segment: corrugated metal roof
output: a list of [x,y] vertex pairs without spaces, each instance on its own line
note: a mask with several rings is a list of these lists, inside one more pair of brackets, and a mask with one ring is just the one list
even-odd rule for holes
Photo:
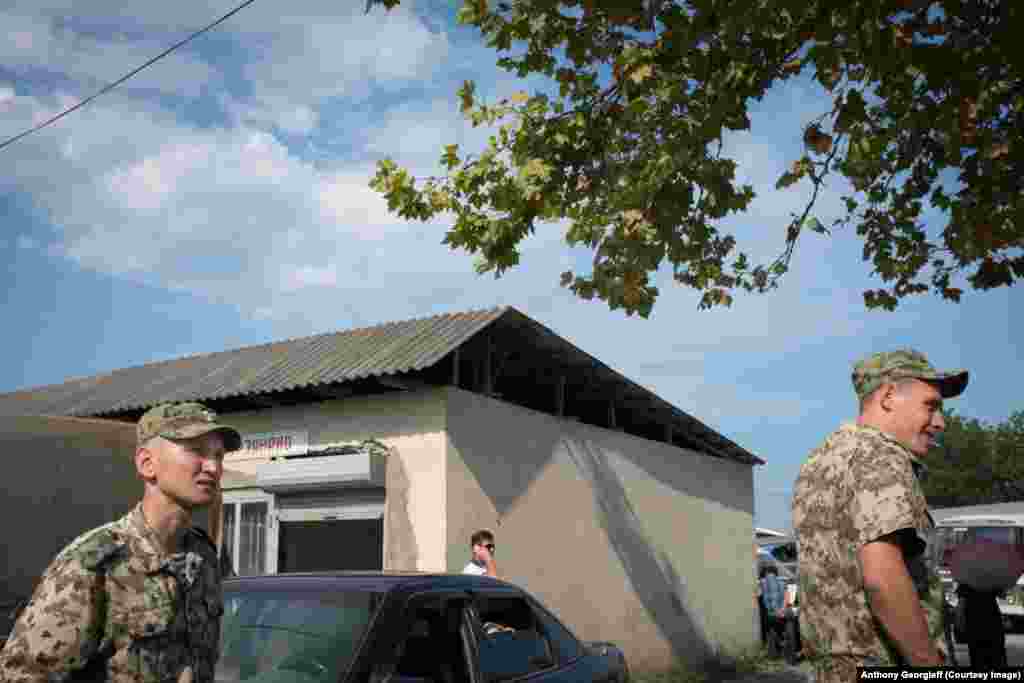
[[212,401],[277,395],[376,377],[406,373],[430,368],[489,326],[499,335],[515,332],[525,345],[563,360],[567,365],[590,372],[625,397],[639,400],[665,417],[682,434],[689,434],[705,452],[755,465],[765,462],[683,411],[614,370],[515,308],[505,306],[486,310],[441,315],[295,339],[131,367],[91,377],[73,379],[60,384],[0,394],[0,415],[121,416],[140,412],[159,403],[193,400]]
[[38,414],[51,415],[96,416],[140,410],[165,402],[193,400],[210,401],[240,396],[271,393],[413,371],[430,367],[508,310],[504,307],[487,310],[434,316],[208,354],[126,368],[91,377],[70,380],[62,384],[0,394],[0,414],[13,415]]

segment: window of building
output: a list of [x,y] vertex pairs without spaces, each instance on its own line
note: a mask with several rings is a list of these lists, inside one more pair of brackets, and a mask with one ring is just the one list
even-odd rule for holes
[[237,575],[256,575],[276,572],[276,555],[271,552],[269,546],[275,536],[270,533],[274,512],[273,499],[269,494],[249,493],[233,499],[227,496],[222,506],[222,554],[226,554],[232,570]]

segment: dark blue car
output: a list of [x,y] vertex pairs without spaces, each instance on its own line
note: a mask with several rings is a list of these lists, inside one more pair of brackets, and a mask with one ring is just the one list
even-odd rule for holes
[[410,573],[325,573],[321,574],[289,574],[231,578],[224,582],[224,608],[217,683],[425,683],[493,683],[526,679],[539,683],[582,682],[627,683],[629,674],[622,651],[611,643],[581,642],[531,595],[512,585],[489,577]]

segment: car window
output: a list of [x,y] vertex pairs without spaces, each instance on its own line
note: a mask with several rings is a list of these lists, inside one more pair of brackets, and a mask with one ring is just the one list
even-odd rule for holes
[[558,664],[565,664],[577,658],[583,654],[583,649],[578,639],[549,612],[539,605],[534,604],[534,611],[538,621],[552,648],[552,652]]
[[530,604],[521,597],[494,597],[488,596],[477,601],[476,607],[483,633],[479,645],[479,668],[486,683],[509,680],[533,673],[554,666],[555,662],[551,645],[545,636]]
[[271,592],[235,590],[225,592],[225,611],[222,623],[221,652],[216,675],[216,683],[323,683],[336,680],[348,669],[355,651],[380,601],[380,594],[366,591],[337,591],[321,594]]
[[1015,540],[1014,528],[1010,527],[977,527],[972,529],[973,537],[971,540],[979,541],[983,540],[1007,544],[1013,544]]
[[469,683],[470,678],[460,630],[464,601],[430,599],[426,601],[417,601],[410,605],[406,612],[407,633],[398,649],[395,670],[396,675],[422,678],[440,683]]

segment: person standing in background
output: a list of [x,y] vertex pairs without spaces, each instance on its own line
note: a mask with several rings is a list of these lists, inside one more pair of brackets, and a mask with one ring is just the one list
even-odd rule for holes
[[472,555],[471,560],[463,569],[463,574],[485,575],[497,578],[497,568],[494,556],[495,552],[494,535],[488,530],[479,530],[472,535],[470,541]]

